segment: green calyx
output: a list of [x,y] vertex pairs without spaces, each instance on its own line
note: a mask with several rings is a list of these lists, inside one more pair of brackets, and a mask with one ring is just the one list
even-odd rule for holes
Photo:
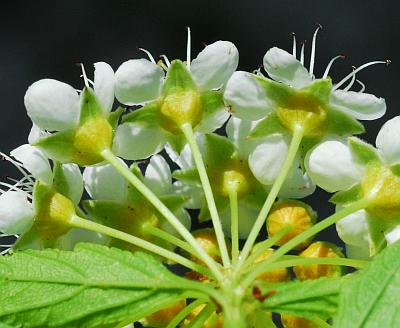
[[185,64],[179,60],[175,60],[170,65],[164,85],[162,94],[162,98],[160,102],[160,112],[163,117],[162,121],[165,129],[168,131],[173,132],[180,131],[180,127],[184,124],[189,124],[192,126],[196,126],[200,121],[202,112],[201,99],[200,93],[199,93],[190,73],[187,69]]
[[102,151],[111,147],[113,138],[113,129],[106,117],[104,116],[101,105],[95,96],[92,90],[86,88],[82,91],[81,112],[79,123],[77,127],[73,129],[65,131],[57,132],[39,140],[35,145],[44,151],[52,159],[65,163],[74,163],[85,166],[99,163],[104,160],[101,155]]
[[75,207],[73,203],[70,199],[59,193],[49,186],[43,184],[38,181],[35,185],[34,192],[34,204],[36,212],[34,223],[34,225],[38,233],[40,239],[45,240],[53,240],[68,232],[71,228],[70,223],[71,218],[75,215]]
[[330,79],[323,79],[317,80],[307,87],[297,90],[286,85],[267,79],[258,77],[257,79],[266,92],[268,98],[275,102],[277,116],[280,122],[284,127],[292,132],[296,129],[302,129],[305,136],[313,136],[320,135],[328,115],[329,98],[332,88],[332,84]]
[[390,168],[382,165],[376,165],[369,168],[361,184],[361,188],[364,196],[370,199],[369,205],[366,210],[373,215],[380,218],[389,220],[397,218],[400,216],[400,177],[394,174]]

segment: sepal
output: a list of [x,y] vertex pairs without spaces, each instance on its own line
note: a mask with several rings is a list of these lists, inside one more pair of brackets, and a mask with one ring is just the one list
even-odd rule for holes
[[355,137],[350,137],[348,141],[349,148],[352,155],[358,163],[366,166],[380,164],[382,161],[376,149],[371,145]]

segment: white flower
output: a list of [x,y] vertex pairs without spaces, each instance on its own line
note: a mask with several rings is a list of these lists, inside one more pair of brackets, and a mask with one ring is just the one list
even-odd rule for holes
[[350,245],[349,252],[353,256],[361,257],[366,254],[374,255],[385,243],[390,244],[400,239],[400,179],[399,175],[400,153],[399,135],[400,127],[400,115],[384,123],[378,135],[376,141],[377,149],[355,138],[350,138],[347,144],[342,140],[328,140],[314,147],[309,153],[305,160],[307,171],[315,183],[322,188],[330,192],[339,191],[331,200],[338,204],[339,208],[359,199],[366,198],[370,200],[366,209],[360,210],[348,216],[337,223],[337,230],[340,236],[346,244]]
[[[112,227],[116,227],[145,239],[149,238],[145,231],[140,230],[147,224],[154,224],[164,230],[178,237],[179,237],[176,231],[163,217],[159,216],[157,211],[135,190],[131,188],[127,182],[110,164],[103,165],[88,167],[84,170],[83,177],[86,189],[88,193],[93,200],[83,202],[85,208],[89,214],[94,220],[103,222]],[[176,194],[168,164],[162,156],[156,155],[151,157],[144,176],[142,176],[139,169],[134,166],[130,168],[143,180],[144,184],[152,190],[170,209],[183,224],[189,230],[191,223],[190,217],[183,206],[185,198]]]
[[190,29],[189,31],[186,63],[176,60],[171,62],[164,56],[165,64],[156,62],[149,52],[143,49],[148,55],[150,59],[133,59],[123,63],[115,73],[116,88],[115,93],[118,100],[122,103],[128,105],[143,105],[143,107],[124,117],[123,122],[117,129],[113,149],[116,154],[124,158],[133,160],[146,158],[160,151],[167,142],[176,150],[181,151],[185,143],[179,124],[188,121],[196,131],[206,133],[212,132],[224,124],[229,115],[222,100],[222,92],[218,90],[223,86],[238,66],[238,52],[233,43],[225,41],[218,41],[205,47],[192,62],[190,58]]
[[[53,131],[64,131],[76,127],[78,123],[80,114],[80,97],[77,91],[71,86],[65,83],[52,79],[42,79],[32,84],[28,89],[25,95],[24,101],[27,112],[34,124],[42,130]],[[105,114],[110,112],[114,99],[114,73],[111,67],[107,64],[103,62],[94,63],[95,68],[94,89],[94,93],[102,105]]]

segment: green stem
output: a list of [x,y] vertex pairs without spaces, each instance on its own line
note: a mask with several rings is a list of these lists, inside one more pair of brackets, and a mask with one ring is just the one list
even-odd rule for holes
[[208,303],[189,325],[188,328],[199,328],[203,327],[203,325],[207,320],[212,315],[215,310],[215,305],[212,303]]
[[200,305],[205,303],[206,300],[204,299],[199,299],[194,301],[179,312],[170,322],[167,326],[166,328],[176,328],[190,313]]
[[156,195],[137,177],[132,172],[108,149],[101,151],[102,157],[118,171],[123,176],[157,209],[178,232],[193,248],[196,252],[198,257],[209,267],[215,277],[219,280],[223,279],[222,273],[220,271],[217,264],[205,251],[192,235],[173,213],[166,207],[164,203],[160,201]]
[[229,256],[221,223],[215,202],[211,186],[202,157],[201,153],[198,146],[192,127],[189,123],[186,123],[181,126],[181,129],[190,147],[195,164],[197,168],[202,185],[208,207],[213,224],[219,247],[224,268],[230,266],[230,261]]
[[243,280],[243,286],[248,286],[261,275],[266,272],[271,271],[276,269],[285,268],[303,265],[330,265],[347,266],[357,268],[363,268],[370,262],[363,260],[357,260],[345,258],[327,258],[298,258],[276,262],[271,263],[267,261],[259,264],[256,267],[249,270],[250,272]]
[[272,206],[291,168],[296,155],[303,137],[303,129],[299,127],[293,131],[292,139],[287,152],[285,160],[281,169],[275,181],[259,214],[251,231],[245,244],[238,263],[238,267],[240,268],[250,253],[253,246]]
[[[287,242],[283,245],[268,258],[264,263],[270,264],[276,261],[282,256],[302,242],[315,235],[321,231],[334,224],[343,218],[357,211],[366,207],[369,203],[369,199],[362,199],[344,208],[325,219],[316,224],[309,229],[303,232]],[[252,275],[256,277],[258,276],[255,276],[252,271]]]
[[259,243],[253,248],[253,252],[252,253],[247,259],[245,262],[244,266],[247,267],[252,266],[255,262],[256,260],[264,251],[269,249],[274,245],[291,230],[290,227],[284,227],[272,237],[264,241]]
[[169,260],[173,261],[182,265],[188,268],[201,273],[207,276],[213,273],[202,266],[189,260],[186,258],[142,239],[118,230],[108,227],[86,219],[80,217],[76,215],[70,219],[69,224],[74,227],[93,231],[101,233],[117,239],[122,240],[129,243],[164,257]]
[[180,248],[193,255],[197,257],[197,254],[191,246],[186,242],[158,228],[151,225],[148,225],[145,229],[146,232],[154,236]]
[[333,326],[327,323],[327,322],[320,318],[318,317],[316,317],[311,320],[311,321],[315,323],[318,327],[323,328],[332,328]]
[[231,231],[232,253],[232,263],[234,266],[237,262],[239,257],[239,229],[238,206],[238,196],[236,191],[231,191],[233,192],[229,192],[230,209],[231,213]]

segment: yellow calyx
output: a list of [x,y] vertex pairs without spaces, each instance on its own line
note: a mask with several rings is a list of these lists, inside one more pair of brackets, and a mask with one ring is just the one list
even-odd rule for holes
[[[342,275],[342,267],[337,265],[314,264],[312,265],[307,265],[295,266],[293,270],[296,276],[300,280],[317,279],[321,277],[337,277]],[[313,242],[309,247],[299,254],[300,257],[311,258],[338,258],[343,256],[340,252],[335,245],[325,242]]]
[[184,299],[170,306],[160,310],[146,317],[143,323],[145,327],[163,328],[167,326],[172,320],[186,305],[186,300]]
[[377,166],[369,168],[361,184],[362,191],[364,196],[370,199],[370,202],[366,210],[372,214],[372,215],[380,218],[389,220],[397,217],[400,213],[400,177],[399,177],[391,172],[390,168],[383,166]]
[[283,105],[280,106],[277,110],[277,115],[282,125],[284,126],[292,132],[299,128],[303,130],[305,136],[311,136],[319,134],[319,128],[324,122],[327,116],[327,107],[319,99],[306,92],[296,92],[288,96]]
[[[279,268],[281,269],[277,269],[270,271],[266,272],[257,277],[258,280],[266,281],[271,282],[281,282],[289,280],[290,277],[287,268]],[[267,259],[274,253],[274,249],[268,249],[263,252],[254,262],[256,263],[260,263]]]
[[162,101],[161,108],[161,114],[165,117],[162,121],[165,129],[171,132],[175,132],[180,131],[180,126],[186,123],[192,124],[190,126],[195,126],[199,123],[201,116],[201,106],[200,95],[194,90],[187,90],[183,91],[175,92],[167,95]]
[[64,234],[69,231],[71,227],[69,223],[71,218],[75,215],[75,207],[71,200],[59,193],[53,192],[49,192],[42,200],[35,221],[40,237],[44,240],[54,239]]
[[82,165],[91,165],[99,163],[104,160],[100,154],[102,151],[111,147],[113,134],[112,127],[104,117],[97,117],[89,120],[79,127],[76,131],[74,141],[74,147],[77,151],[72,162]]
[[[306,230],[313,226],[315,222],[315,215],[307,205],[299,201],[280,201],[272,209],[267,219],[267,229],[269,237],[272,237],[284,228],[289,228],[289,231],[275,244],[280,246],[284,244]],[[311,237],[295,247],[295,249],[302,249],[311,243],[312,237]]]

